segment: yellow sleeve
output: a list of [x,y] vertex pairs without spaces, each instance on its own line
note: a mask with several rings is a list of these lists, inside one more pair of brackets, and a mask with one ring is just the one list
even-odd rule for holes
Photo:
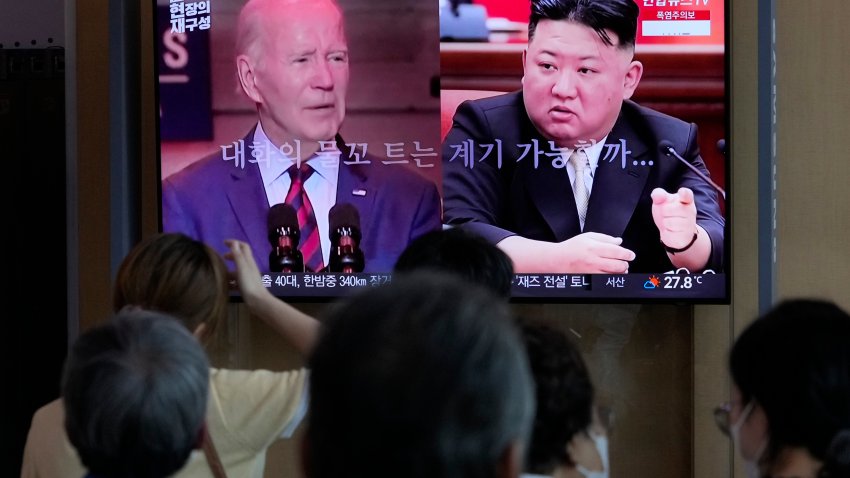
[[244,371],[236,370],[212,369],[208,420],[215,442],[236,441],[257,451],[263,450],[278,438],[291,435],[305,414],[307,401],[307,369],[302,369],[285,372],[275,372],[263,370]]
[[21,474],[21,478],[78,478],[84,475],[86,471],[82,465],[75,450],[70,443],[64,430],[64,407],[60,398],[44,406],[35,412],[28,434],[24,452]]

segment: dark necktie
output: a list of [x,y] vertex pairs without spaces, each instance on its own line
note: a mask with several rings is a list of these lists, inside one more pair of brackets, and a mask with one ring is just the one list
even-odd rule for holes
[[324,265],[318,228],[317,223],[312,205],[304,188],[304,184],[315,171],[306,163],[301,163],[300,167],[293,165],[287,170],[292,181],[284,203],[290,204],[296,210],[300,231],[300,249],[302,253],[307,271],[316,272],[322,269]]

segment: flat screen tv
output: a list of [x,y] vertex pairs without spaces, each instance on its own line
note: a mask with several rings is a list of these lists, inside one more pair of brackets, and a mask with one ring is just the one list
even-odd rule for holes
[[[440,43],[440,16],[451,10],[437,0],[384,2],[339,0],[339,14],[314,6],[289,17],[264,7],[251,11],[245,0],[159,1],[155,13],[156,57],[161,230],[184,232],[225,253],[224,237],[244,240],[251,245],[267,286],[281,298],[327,300],[392,280],[393,264],[408,242],[428,230],[457,226],[487,234],[488,226],[508,234],[489,236],[495,243],[514,236],[557,244],[589,231],[623,238],[621,245],[636,254],[626,271],[605,274],[562,261],[557,255],[544,257],[545,267],[530,267],[515,255],[514,301],[725,303],[729,301],[729,150],[729,69],[728,6],[725,0],[640,0],[634,58],[643,65],[642,76],[628,104],[654,127],[637,126],[634,143],[614,129],[596,149],[584,225],[568,226],[550,218],[578,213],[575,201],[558,201],[565,191],[550,187],[575,174],[561,145],[548,151],[546,134],[498,133],[486,144],[457,142],[454,131],[465,126],[451,120],[464,97],[493,96],[480,105],[504,105],[510,95],[522,106],[523,51],[527,43],[527,18],[489,18],[490,41]],[[672,193],[682,184],[698,191],[697,207],[710,195],[716,209],[709,264],[691,268],[674,265],[677,251],[691,244],[662,245],[657,228],[637,233],[641,219],[653,228],[650,192],[658,185]],[[476,200],[471,214],[458,213],[456,197],[466,195],[457,178]],[[647,109],[682,120],[665,136],[665,119],[645,119],[651,112]],[[522,183],[527,172],[563,177],[556,182]],[[324,25],[320,39],[303,26],[305,17]],[[456,77],[457,58],[470,62],[466,79]],[[474,190],[481,174],[491,176],[490,191]],[[681,141],[681,125],[692,125],[693,136]],[[605,208],[608,202],[632,207],[624,213]],[[554,115],[573,115],[566,99]],[[660,171],[688,181],[658,180]],[[613,171],[635,183],[609,181]],[[551,196],[532,210],[518,209]],[[661,250],[658,260],[646,259]],[[446,65],[449,50],[455,59]]]

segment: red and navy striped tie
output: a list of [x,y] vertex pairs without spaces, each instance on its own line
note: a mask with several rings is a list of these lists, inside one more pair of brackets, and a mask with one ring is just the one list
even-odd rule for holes
[[299,249],[302,253],[307,271],[317,272],[324,267],[318,227],[312,205],[304,188],[304,184],[315,171],[306,163],[301,163],[300,167],[293,165],[287,170],[292,181],[284,203],[290,204],[296,211],[300,230],[301,244]]

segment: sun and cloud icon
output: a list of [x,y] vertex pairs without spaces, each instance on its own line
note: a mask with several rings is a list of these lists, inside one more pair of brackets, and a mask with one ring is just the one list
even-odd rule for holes
[[644,289],[654,289],[659,287],[660,285],[660,279],[657,277],[659,276],[651,275],[647,281],[643,284]]

